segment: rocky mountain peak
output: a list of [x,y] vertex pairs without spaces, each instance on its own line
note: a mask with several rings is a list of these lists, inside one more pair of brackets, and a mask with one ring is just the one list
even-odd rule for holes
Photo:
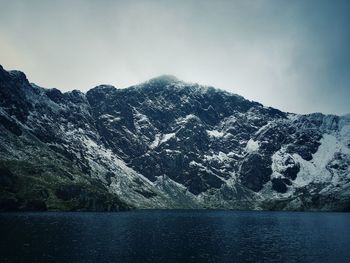
[[180,80],[175,76],[168,74],[164,74],[153,78],[152,78],[144,83],[147,83],[149,85],[155,84],[162,85],[166,86],[166,85],[179,82],[184,82]]
[[4,78],[8,81],[12,80],[13,81],[17,81],[22,82],[28,84],[30,84],[29,83],[26,76],[22,71],[14,70],[8,71],[4,70],[4,69],[0,64],[0,77]]
[[28,196],[34,196],[50,209],[68,205],[74,209],[84,207],[89,210],[93,204],[101,209],[123,204],[140,208],[203,207],[240,209],[333,210],[347,210],[350,206],[350,121],[347,117],[318,114],[301,115],[286,113],[214,88],[183,82],[171,76],[161,76],[129,88],[120,89],[107,85],[100,85],[88,91],[86,95],[78,91],[63,93],[57,89],[45,89],[20,81],[25,75],[0,70],[0,169],[6,170],[6,179],[0,179],[0,201],[19,209],[26,206]]

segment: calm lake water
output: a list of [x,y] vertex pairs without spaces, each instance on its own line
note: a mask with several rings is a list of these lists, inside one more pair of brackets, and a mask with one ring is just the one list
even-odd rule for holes
[[255,212],[191,210],[154,210],[152,211],[138,211],[115,213],[16,213],[0,214],[0,262],[138,262],[296,262],[350,262],[350,214],[342,213]]

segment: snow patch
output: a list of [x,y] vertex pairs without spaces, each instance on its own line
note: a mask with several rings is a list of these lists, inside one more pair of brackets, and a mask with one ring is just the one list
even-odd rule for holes
[[175,133],[170,133],[168,134],[164,134],[162,138],[163,139],[161,139],[159,144],[165,143],[166,142],[172,138],[175,137]]
[[313,159],[310,161],[306,161],[300,157],[297,153],[292,156],[301,164],[301,169],[294,183],[299,186],[304,186],[312,182],[324,182],[331,181],[332,175],[326,167],[329,162],[333,159],[335,152],[341,152],[343,147],[336,138],[334,135],[324,134],[322,139],[320,140],[321,144],[319,147],[317,152],[313,155]]
[[170,134],[166,134],[160,135],[162,134],[156,134],[155,137],[154,141],[148,146],[152,149],[153,149],[166,142],[172,138],[175,137],[175,133],[168,133]]
[[247,143],[245,150],[246,152],[251,153],[257,151],[258,151],[259,147],[259,141],[255,141],[252,139],[250,139]]
[[152,150],[153,149],[157,147],[159,145],[161,134],[156,134],[154,140],[149,146]]
[[193,114],[188,114],[190,115],[187,115],[184,117],[176,119],[176,121],[175,121],[177,125],[180,124],[181,124],[185,123],[191,119],[198,119],[198,117],[197,116]]
[[189,163],[190,168],[191,167],[199,167],[205,169],[205,167],[201,164],[193,160]]
[[227,155],[229,154],[226,154],[220,151],[219,153],[211,155],[204,155],[204,159],[207,161],[217,161],[223,163],[221,162],[231,161],[231,158]]
[[121,120],[121,117],[116,117],[112,115],[108,114],[104,114],[99,117],[101,119],[105,119],[110,123],[117,122]]
[[217,130],[207,130],[207,134],[211,137],[218,138],[220,138],[224,136],[224,132],[221,132]]

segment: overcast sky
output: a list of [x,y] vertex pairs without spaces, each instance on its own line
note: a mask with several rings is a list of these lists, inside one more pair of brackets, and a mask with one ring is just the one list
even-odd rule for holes
[[320,112],[342,114],[350,112],[350,1],[331,0],[327,1],[318,0],[230,1],[178,1],[78,1],[28,1],[0,1],[0,63],[7,69],[18,69],[25,72],[30,81],[44,87],[54,87],[64,91],[75,89],[85,91],[99,84],[111,84],[119,88],[127,87],[162,74],[170,74],[186,81],[209,85],[239,94],[247,98],[285,111],[301,113]]

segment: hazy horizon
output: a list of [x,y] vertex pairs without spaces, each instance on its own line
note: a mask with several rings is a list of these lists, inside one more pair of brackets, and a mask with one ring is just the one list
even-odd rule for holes
[[299,113],[317,112],[339,114],[349,114],[350,82],[350,1],[178,1],[174,3],[170,1],[105,1],[101,3],[93,1],[58,1],[54,2],[36,1],[0,1],[0,64],[7,70],[22,70],[30,81],[46,88],[57,88],[63,91],[78,89],[84,92],[100,84],[109,84],[119,88],[125,88],[164,74],[173,75],[182,80],[211,86],[238,94],[248,99],[285,111]]

